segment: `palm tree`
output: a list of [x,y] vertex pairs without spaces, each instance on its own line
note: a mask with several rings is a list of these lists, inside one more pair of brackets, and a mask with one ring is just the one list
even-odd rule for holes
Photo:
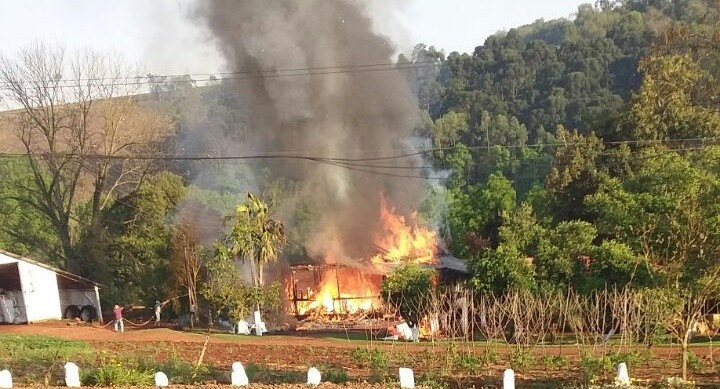
[[230,253],[243,260],[250,262],[254,286],[259,287],[264,286],[263,269],[267,263],[276,261],[283,247],[287,241],[282,223],[271,218],[267,205],[260,199],[249,192],[246,201],[238,206],[235,215],[235,224],[229,237],[228,245],[230,249]]

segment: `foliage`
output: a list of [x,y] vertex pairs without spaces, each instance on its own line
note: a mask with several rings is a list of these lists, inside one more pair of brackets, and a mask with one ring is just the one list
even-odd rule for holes
[[560,355],[550,355],[542,357],[542,363],[546,370],[554,370],[564,368],[568,363],[567,357]]
[[263,269],[266,264],[277,260],[282,248],[287,242],[283,224],[279,221],[271,218],[268,206],[261,199],[248,192],[246,201],[237,207],[234,217],[235,222],[230,233],[223,242],[224,248],[217,245],[220,255],[236,257],[250,264],[252,278],[254,286],[264,286]]
[[279,282],[275,282],[267,286],[254,286],[243,279],[241,271],[237,263],[229,254],[224,246],[217,244],[215,255],[207,259],[205,264],[206,272],[205,280],[201,287],[200,292],[209,303],[215,315],[225,315],[235,321],[246,319],[255,308],[260,307],[267,309],[273,309],[279,307],[280,302],[281,286]]
[[99,366],[89,369],[84,369],[82,372],[81,381],[83,385],[90,386],[147,386],[152,385],[154,372],[142,366],[135,360],[128,358],[121,359],[115,356],[109,355],[102,355],[99,362]]
[[[120,191],[131,192],[142,183],[142,178],[150,171],[153,161],[149,159],[125,160],[126,155],[157,152],[174,130],[174,126],[163,113],[139,106],[135,96],[140,86],[121,81],[129,78],[133,70],[106,55],[88,50],[76,54],[71,61],[61,47],[50,47],[39,43],[18,51],[17,57],[0,57],[0,87],[5,90],[4,97],[21,108],[4,118],[8,121],[31,172],[28,180],[15,183],[23,192],[22,203],[40,213],[52,228],[60,247],[58,262],[71,269],[81,266],[86,254],[77,249],[81,238],[102,233],[100,222],[102,211],[110,207]],[[68,81],[83,85],[68,92],[65,87]],[[63,80],[57,75],[69,75],[69,80]]]
[[59,242],[52,225],[45,215],[38,209],[27,204],[27,200],[32,194],[23,184],[32,180],[32,170],[26,160],[1,159],[0,164],[0,212],[3,222],[0,226],[0,249],[23,255],[27,255],[44,260],[54,265],[60,265],[58,258],[62,257]]
[[615,367],[611,358],[605,356],[597,357],[587,354],[581,355],[580,366],[580,372],[585,383],[590,384],[596,383],[600,377],[612,372]]
[[428,307],[428,302],[427,297],[431,292],[434,274],[432,270],[421,267],[417,265],[406,264],[398,267],[391,272],[383,282],[381,286],[381,296],[385,303],[398,310],[411,327],[419,324],[421,318],[424,317]]
[[338,363],[322,363],[317,365],[318,370],[321,372],[323,381],[338,384],[343,384],[350,381],[350,377],[348,373],[344,367]]
[[518,369],[524,371],[529,368],[531,368],[535,365],[536,361],[535,357],[531,351],[520,349],[518,349],[513,351],[510,355],[510,361],[511,365],[514,369]]
[[137,190],[117,202],[103,214],[103,223],[108,226],[104,234],[96,234],[86,237],[81,247],[91,260],[84,262],[80,268],[75,270],[93,279],[111,286],[111,290],[103,294],[103,298],[111,299],[111,304],[138,301],[151,302],[165,295],[169,276],[168,260],[170,256],[171,224],[171,217],[186,193],[182,178],[169,172],[164,172],[147,179]]

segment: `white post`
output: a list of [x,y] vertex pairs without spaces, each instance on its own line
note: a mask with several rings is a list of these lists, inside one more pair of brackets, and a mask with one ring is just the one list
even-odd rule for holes
[[310,367],[308,370],[307,379],[307,383],[308,385],[317,386],[321,384],[321,374],[319,370],[314,367]]
[[503,378],[503,389],[515,389],[515,378],[514,371],[511,369],[507,369],[504,371]]
[[75,363],[69,362],[64,365],[65,373],[65,382],[67,387],[79,387],[82,385],[80,384],[79,369]]
[[414,389],[415,387],[414,374],[412,369],[408,368],[399,368],[399,377],[400,387],[403,389]]
[[96,286],[94,286],[96,301],[96,305],[99,323],[102,325],[104,324],[103,316],[100,301],[99,292],[99,288],[96,284]]
[[156,387],[167,387],[169,384],[169,380],[166,374],[162,372],[156,372],[154,376],[155,382]]
[[259,310],[255,311],[254,312],[254,318],[256,334],[258,336],[262,336],[262,326],[261,313]]
[[630,386],[631,383],[630,380],[626,363],[620,363],[617,368],[617,374],[615,382],[616,385],[625,386]]
[[249,385],[249,381],[242,363],[238,362],[234,362],[232,365],[231,380],[231,384],[234,386],[245,386]]
[[0,370],[0,389],[12,389],[13,385],[12,378],[10,371],[6,370],[2,370],[1,372]]

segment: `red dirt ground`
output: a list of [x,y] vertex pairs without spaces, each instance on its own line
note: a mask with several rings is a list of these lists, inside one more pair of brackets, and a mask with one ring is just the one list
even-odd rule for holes
[[[329,363],[341,365],[352,375],[361,377],[369,375],[369,367],[352,354],[355,349],[368,347],[371,342],[330,338],[326,335],[297,334],[288,335],[252,336],[213,336],[209,339],[204,361],[221,368],[228,367],[233,361],[251,362],[277,368],[303,369],[312,364]],[[0,333],[29,334],[49,336],[71,340],[88,341],[94,348],[122,353],[139,353],[162,360],[172,355],[187,361],[197,361],[206,338],[203,334],[148,326],[140,328],[126,325],[126,333],[115,333],[111,326],[95,327],[61,321],[27,325],[0,325]],[[417,344],[402,342],[376,342],[371,346],[382,348],[390,357],[389,367],[394,368],[402,364],[416,367],[420,372],[429,368],[427,364],[429,360],[442,363],[446,349],[446,344],[426,342]],[[665,377],[678,375],[679,348],[663,346],[654,348],[652,361],[632,366],[636,377],[655,380]],[[539,356],[561,354],[572,360],[577,360],[579,353],[578,348],[573,345],[537,347],[532,351],[538,358],[537,365],[542,365]],[[699,382],[710,383],[720,381],[720,375],[711,371],[692,375]],[[526,372],[527,376],[553,377],[560,373],[537,368]],[[499,377],[506,364],[501,364],[483,369],[483,373]],[[710,348],[706,347],[695,347],[691,350],[703,360],[709,359]],[[494,348],[506,361],[511,348],[499,346]],[[484,344],[476,344],[477,353],[484,351]],[[715,351],[714,356],[720,359],[720,352]],[[616,351],[614,347],[609,347],[607,351]],[[466,350],[467,346],[461,345],[462,350]]]

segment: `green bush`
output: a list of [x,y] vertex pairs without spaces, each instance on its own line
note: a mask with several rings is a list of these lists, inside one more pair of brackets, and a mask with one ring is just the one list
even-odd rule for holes
[[351,380],[347,372],[343,367],[338,364],[330,363],[321,363],[316,367],[321,373],[323,382],[329,382],[337,384],[342,384]]
[[205,364],[198,365],[187,362],[181,360],[177,355],[173,354],[168,360],[162,363],[158,363],[153,360],[142,359],[140,363],[140,367],[153,372],[162,371],[171,379],[173,384],[178,384],[189,385],[201,383],[216,378],[216,372],[214,368]]
[[530,352],[526,350],[519,349],[511,353],[510,358],[511,366],[515,369],[523,371],[528,368],[532,368],[535,364],[535,359],[534,355]]
[[695,373],[703,371],[706,366],[706,363],[694,353],[692,352],[688,352],[688,355],[687,366],[690,371]]
[[306,376],[306,372],[300,371],[274,370],[267,366],[253,363],[249,363],[245,366],[245,370],[250,382],[262,384],[271,384],[275,385],[280,384],[294,384],[305,382]]
[[152,385],[154,372],[136,361],[119,359],[115,356],[102,355],[99,367],[83,370],[81,378],[83,384],[89,386],[145,386]]
[[580,364],[580,370],[584,383],[589,384],[595,383],[601,376],[608,372],[612,372],[615,366],[612,360],[608,356],[596,357],[586,354],[581,357]]
[[382,350],[374,348],[364,348],[358,347],[351,354],[352,358],[359,364],[364,367],[369,367],[373,370],[380,369],[387,369],[389,359],[387,354]]
[[455,356],[453,361],[454,365],[467,372],[472,374],[476,374],[484,365],[482,358],[476,356],[468,353],[469,354],[459,354]]
[[429,370],[424,372],[418,377],[417,381],[418,385],[426,388],[437,389],[445,389],[449,386],[442,378],[441,374],[434,370]]
[[614,366],[616,366],[620,363],[625,363],[631,366],[639,365],[642,362],[647,358],[647,355],[633,351],[628,352],[618,353],[613,353],[607,354],[611,361]]
[[542,362],[546,370],[550,370],[559,369],[566,366],[568,362],[566,357],[559,355],[553,355],[551,356],[545,356],[542,358]]
[[501,358],[498,352],[492,349],[488,348],[487,348],[481,357],[483,362],[483,365],[489,365],[496,364],[501,362]]

